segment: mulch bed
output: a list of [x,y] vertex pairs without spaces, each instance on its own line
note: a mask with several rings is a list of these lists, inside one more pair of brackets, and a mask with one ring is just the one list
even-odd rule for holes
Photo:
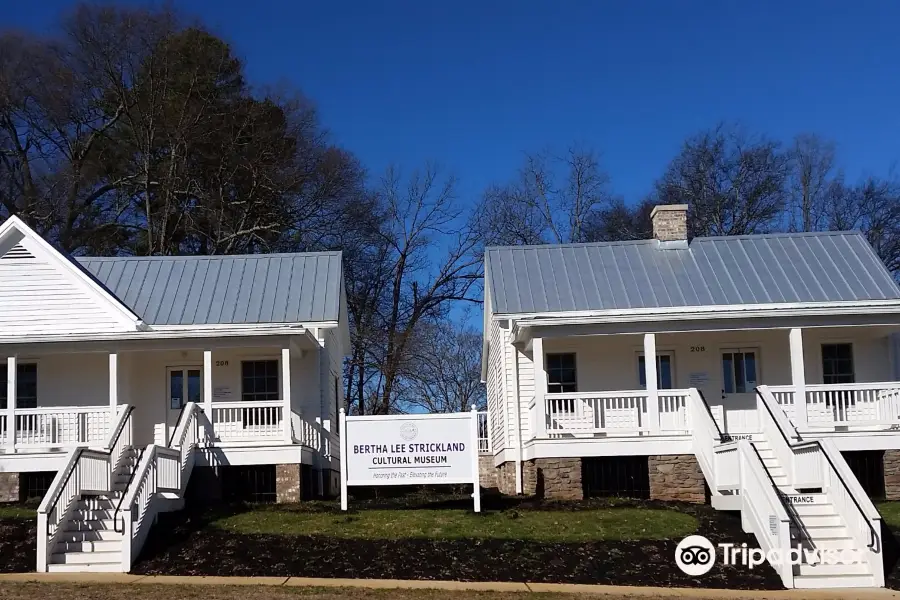
[[35,570],[36,562],[36,521],[32,519],[16,519],[2,518],[0,522],[0,573],[29,572]]
[[[208,525],[210,520],[222,515],[220,511],[185,512],[160,515],[160,523],[154,527],[134,572],[139,574],[269,576],[480,581],[512,581],[755,589],[783,589],[778,575],[767,565],[749,569],[718,564],[706,575],[694,579],[680,572],[673,559],[678,540],[606,541],[570,543],[503,540],[432,540],[426,539],[370,540],[343,539],[321,536],[290,536],[230,533]],[[715,543],[726,542],[755,546],[754,538],[742,532],[739,516],[715,511],[711,507],[635,501],[627,505],[661,508],[672,508],[695,515],[699,523],[698,532]],[[519,499],[491,497],[484,499],[483,510],[576,510],[609,505],[601,501],[588,501],[572,504],[544,503]],[[432,501],[393,499],[353,504],[404,509],[445,507],[471,508],[471,500]],[[334,507],[317,506],[314,510],[339,511]]]

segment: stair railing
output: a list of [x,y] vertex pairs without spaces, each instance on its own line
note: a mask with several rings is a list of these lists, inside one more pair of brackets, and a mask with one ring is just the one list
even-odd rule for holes
[[122,545],[122,567],[125,572],[129,571],[142,548],[164,500],[162,494],[175,494],[178,499],[183,498],[194,463],[195,450],[200,443],[200,417],[202,411],[197,403],[188,403],[185,407],[170,441],[171,447],[151,445],[144,450],[114,517],[117,529],[121,517]]
[[[820,488],[827,493],[847,526],[849,532],[860,548],[864,548],[867,553],[865,557],[872,570],[876,586],[884,586],[883,549],[880,536],[881,526],[881,516],[845,460],[832,441],[824,440],[799,441],[789,444],[791,455],[789,461],[791,466],[788,483],[796,489]],[[799,433],[788,421],[775,418],[779,408],[771,391],[767,386],[757,386],[757,395],[785,439],[801,439]]]
[[123,405],[103,450],[95,450],[82,446],[72,450],[63,469],[59,470],[54,478],[37,511],[37,572],[44,572],[48,570],[49,557],[63,527],[82,495],[90,493],[96,494],[111,492],[112,476],[122,455],[131,442],[133,406]]
[[748,440],[739,440],[737,444],[741,497],[741,519],[744,530],[752,532],[756,537],[761,549],[768,555],[773,548],[783,549],[781,553],[785,558],[780,564],[772,563],[772,567],[777,571],[785,587],[793,588],[793,566],[787,558],[787,551],[791,546],[790,530],[792,519],[777,492],[777,488],[768,473],[755,447]]
[[700,466],[713,493],[718,494],[716,486],[717,479],[715,448],[723,440],[723,435],[708,405],[699,390],[695,388],[689,388],[689,394],[692,443]]

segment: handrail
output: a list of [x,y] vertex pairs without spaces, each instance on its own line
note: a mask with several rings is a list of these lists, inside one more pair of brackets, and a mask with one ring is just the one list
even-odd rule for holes
[[[646,390],[641,389],[639,390],[615,390],[576,392],[568,393],[564,392],[545,393],[543,398],[556,400],[565,399],[580,399],[621,398],[644,397],[649,394]],[[690,393],[690,388],[683,389],[679,388],[677,389],[669,389],[659,390],[659,396],[682,396],[687,397]]]
[[111,434],[111,438],[109,442],[105,447],[107,451],[111,451],[115,447],[119,440],[131,415],[135,408],[133,405],[128,405],[125,410],[120,416],[115,429]]
[[179,426],[183,417],[185,410],[190,403],[187,403],[182,406],[177,419],[168,443],[166,446],[171,447],[173,442]]
[[124,534],[125,532],[124,521],[122,525],[122,531],[119,531],[118,526],[118,516],[122,509],[123,504],[134,480],[142,461],[146,449],[147,448],[142,448],[135,463],[135,466],[124,489],[122,496],[119,501],[113,515],[113,527],[115,532]]
[[[73,449],[73,455],[66,465],[67,473],[64,479],[59,486],[54,486],[55,490],[55,494],[49,506],[44,507],[42,502],[38,509],[37,513],[49,514],[56,506],[71,476],[77,469],[77,464],[82,454],[88,448],[81,446]],[[48,524],[48,534],[49,532],[49,522]]]
[[702,391],[698,388],[694,388],[697,392],[707,413],[709,416],[718,434],[719,441],[724,443],[724,434],[721,429],[712,412],[710,406],[706,400],[704,395]]
[[[767,398],[763,392],[772,393],[764,386],[758,386],[756,389],[756,394],[761,400],[767,411],[775,423],[778,430],[785,442],[789,447],[793,445],[784,430],[778,418],[775,413],[769,405]],[[797,439],[801,439],[799,433],[794,429]],[[781,415],[784,416],[783,410]]]
[[[802,525],[796,517],[788,504],[784,501],[784,495],[778,487],[769,470],[764,467],[763,470],[772,486],[776,496],[781,504],[784,508],[790,521],[797,527],[798,532],[803,532],[803,528]],[[762,465],[764,466],[764,462],[758,449],[751,441],[749,444],[753,450]]]
[[825,447],[819,440],[815,440],[813,443],[817,444],[834,472],[856,507],[863,519],[866,523],[870,532],[870,543],[866,546],[871,549],[874,549],[877,534],[869,518],[858,501],[855,494],[852,493],[849,486],[834,463]]

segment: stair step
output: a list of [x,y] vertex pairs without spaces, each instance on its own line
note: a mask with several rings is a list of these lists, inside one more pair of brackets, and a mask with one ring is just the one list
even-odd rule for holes
[[122,533],[111,530],[83,530],[79,531],[63,531],[59,533],[58,542],[71,542],[75,543],[80,542],[105,541],[121,540],[123,535]]
[[847,528],[843,525],[814,525],[804,524],[805,533],[813,540],[828,539],[836,539],[850,537]]
[[868,575],[855,575],[833,576],[828,575],[824,576],[795,576],[794,581],[795,588],[811,589],[834,588],[866,588],[875,586],[874,576]]
[[122,555],[120,551],[97,551],[95,552],[76,552],[54,553],[51,556],[51,564],[57,564],[86,565],[115,564],[121,566]]
[[90,499],[83,499],[77,502],[74,507],[75,510],[115,510],[118,502],[111,500],[96,498]]
[[808,516],[836,515],[838,514],[835,508],[832,504],[810,504],[806,505],[802,504],[791,504],[791,510],[795,512],[801,519]]
[[91,520],[73,520],[67,521],[64,527],[64,531],[87,531],[110,530],[114,530],[114,520],[110,519],[95,519]]
[[68,573],[77,572],[123,572],[121,561],[114,563],[105,563],[85,565],[83,564],[48,564],[48,572],[64,572]]
[[[838,537],[830,538],[822,537],[810,540],[803,536],[803,545],[807,548],[814,548],[822,550],[841,550],[855,547],[855,541],[849,537]],[[792,546],[796,546],[800,539],[797,535],[792,534],[791,539]]]
[[796,567],[799,576],[813,576],[822,577],[826,576],[863,575],[871,575],[868,564],[862,563],[856,563],[852,564],[820,564],[814,565],[806,564],[802,564]]
[[61,542],[57,544],[54,553],[79,553],[102,552],[121,552],[121,539],[115,540],[80,541],[66,542]]
[[830,526],[843,526],[843,521],[839,514],[827,514],[825,515],[806,515],[800,518],[801,524],[805,527],[809,528],[813,527]]
[[78,508],[70,515],[70,520],[77,521],[110,520],[114,518],[116,512],[115,508]]

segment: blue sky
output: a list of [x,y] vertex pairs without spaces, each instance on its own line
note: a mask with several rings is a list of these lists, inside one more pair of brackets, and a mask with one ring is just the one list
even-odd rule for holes
[[[738,120],[748,129],[784,139],[803,131],[817,132],[837,141],[840,160],[852,180],[866,173],[885,174],[900,155],[900,37],[895,33],[900,17],[900,2],[767,1],[747,2],[678,1],[584,2],[378,0],[361,1],[183,0],[172,3],[232,42],[255,84],[287,82],[299,87],[318,104],[323,121],[338,142],[356,153],[374,174],[392,162],[410,168],[432,158],[460,178],[463,197],[475,197],[488,183],[512,178],[526,151],[580,142],[600,150],[616,191],[632,202],[644,196],[687,136],[722,120]],[[46,32],[71,3],[55,0],[4,2],[0,10],[1,25]]]

